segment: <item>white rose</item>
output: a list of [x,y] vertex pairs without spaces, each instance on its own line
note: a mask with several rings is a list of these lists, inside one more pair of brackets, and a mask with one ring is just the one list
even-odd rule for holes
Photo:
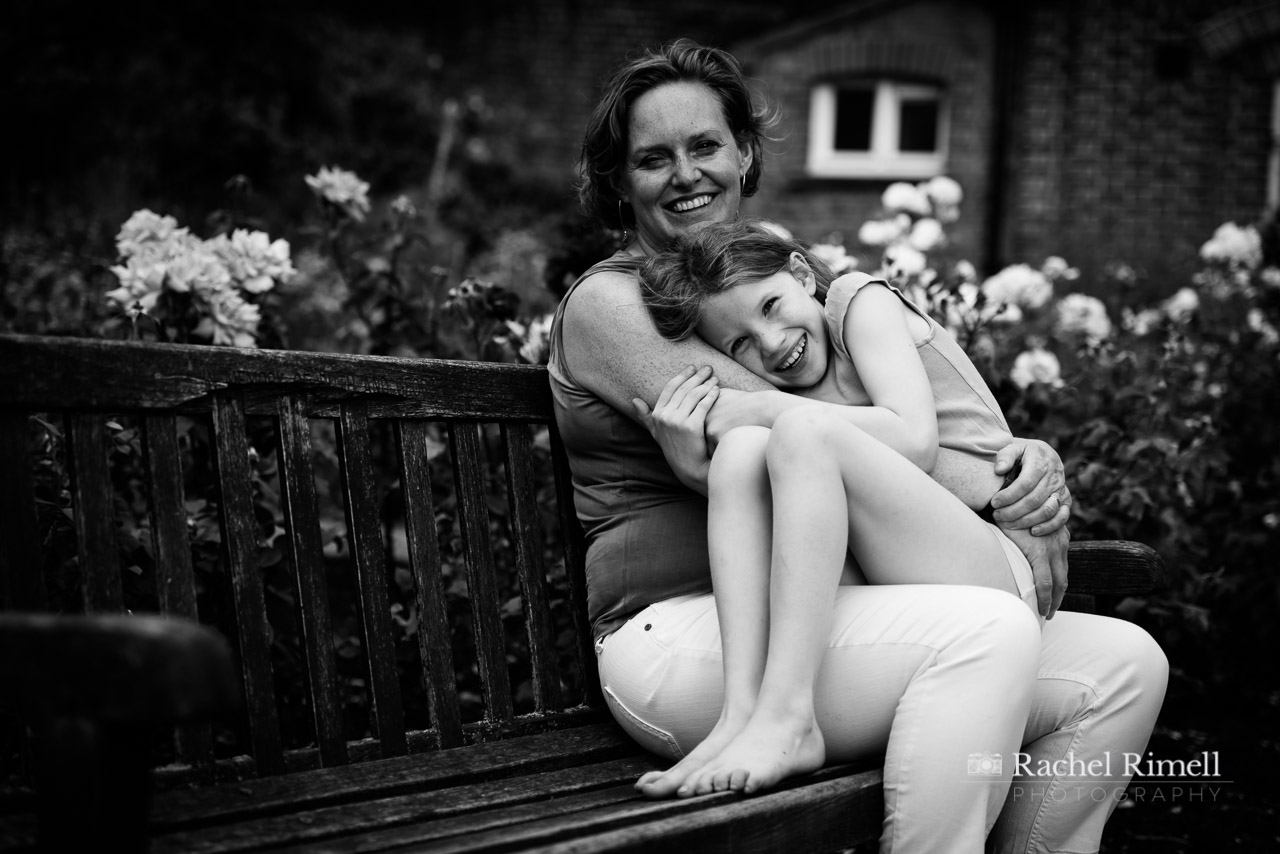
[[368,196],[369,184],[359,179],[355,173],[335,167],[322,167],[315,176],[305,176],[306,183],[322,198],[336,205],[357,221],[362,221],[370,209]]
[[1070,267],[1064,259],[1058,256],[1050,256],[1043,264],[1041,270],[1052,282],[1061,278],[1070,281],[1076,280],[1080,274],[1078,268]]
[[882,195],[881,202],[884,209],[889,212],[902,212],[919,216],[925,216],[931,213],[931,205],[928,196],[917,186],[904,182],[896,182],[888,186]]
[[1122,324],[1126,330],[1138,336],[1144,336],[1159,325],[1164,318],[1164,313],[1157,309],[1148,309],[1135,313],[1128,309],[1124,309],[1122,316]]
[[922,185],[922,189],[935,206],[954,208],[960,204],[963,198],[963,192],[958,182],[946,176],[936,176]]
[[904,243],[896,243],[885,250],[883,261],[888,277],[893,278],[900,276],[911,276],[921,274],[927,268],[927,260],[921,252]]
[[809,247],[812,254],[820,260],[837,276],[855,270],[858,265],[858,259],[848,254],[842,245],[818,243]]
[[871,220],[864,223],[860,228],[858,234],[858,241],[865,246],[886,246],[901,237],[902,229],[895,220]]
[[1161,303],[1161,308],[1168,319],[1176,323],[1188,319],[1199,307],[1199,297],[1195,290],[1185,286],[1172,296]]
[[997,303],[1003,302],[1017,305],[1023,308],[1033,309],[1040,308],[1049,301],[1053,293],[1053,285],[1044,274],[1031,268],[1026,264],[1016,264],[1005,268],[986,280],[983,285],[983,289],[988,299]]
[[929,252],[941,246],[945,238],[944,231],[940,222],[932,217],[926,217],[918,220],[911,229],[908,240],[911,246],[921,252]]
[[1081,333],[1091,342],[1099,342],[1110,336],[1112,328],[1105,306],[1099,299],[1085,294],[1075,293],[1065,296],[1057,305],[1057,323],[1060,333]]
[[1060,363],[1056,356],[1048,350],[1038,348],[1022,352],[1017,356],[1009,377],[1015,384],[1024,389],[1035,383],[1041,383],[1056,388],[1063,385],[1060,374]]
[[1219,226],[1212,238],[1201,246],[1200,253],[1202,259],[1208,262],[1219,262],[1248,269],[1254,269],[1262,264],[1262,248],[1260,235],[1255,227],[1251,225],[1241,228],[1233,222],[1228,222]]

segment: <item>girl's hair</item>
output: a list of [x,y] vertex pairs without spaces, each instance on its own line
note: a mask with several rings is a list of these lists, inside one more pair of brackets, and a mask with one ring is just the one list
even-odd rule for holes
[[739,285],[756,282],[788,269],[792,253],[800,253],[813,272],[817,283],[816,299],[824,304],[829,285],[834,277],[830,269],[800,242],[783,236],[755,219],[710,224],[680,238],[667,250],[650,256],[642,267],[639,278],[643,300],[659,332],[667,339],[679,341],[693,334],[706,299]]
[[648,49],[618,67],[606,82],[586,129],[579,161],[579,199],[585,213],[596,220],[610,223],[621,217],[616,182],[627,153],[630,111],[636,100],[649,91],[665,84],[681,82],[701,83],[711,89],[722,105],[727,123],[738,144],[748,146],[752,154],[752,161],[745,177],[742,194],[746,198],[757,191],[764,161],[763,140],[774,119],[773,115],[754,105],[746,79],[737,60],[726,51],[701,45],[687,39],[679,39],[656,49]]

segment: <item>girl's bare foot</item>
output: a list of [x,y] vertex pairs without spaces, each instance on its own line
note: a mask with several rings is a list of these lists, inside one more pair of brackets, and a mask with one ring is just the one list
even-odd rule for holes
[[650,798],[667,798],[675,794],[690,776],[716,757],[745,727],[748,718],[746,714],[735,717],[722,716],[708,736],[675,765],[664,771],[651,771],[641,776],[634,786],[638,791]]
[[715,756],[690,775],[676,793],[681,797],[731,790],[751,794],[773,786],[787,777],[811,773],[819,769],[825,763],[825,743],[820,730],[811,713],[803,717],[775,717],[757,714],[737,736]]

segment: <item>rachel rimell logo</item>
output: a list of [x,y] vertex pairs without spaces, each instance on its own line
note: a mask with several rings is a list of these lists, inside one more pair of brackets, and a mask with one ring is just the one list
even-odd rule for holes
[[1222,790],[1221,784],[1235,782],[1223,778],[1218,751],[1207,751],[1187,759],[1158,759],[1151,753],[1107,753],[1086,761],[1070,753],[1056,760],[1034,759],[1027,753],[1011,753],[1011,763],[1005,763],[1001,754],[988,752],[967,754],[967,771],[970,782],[990,782],[984,778],[1001,777],[1006,770],[1013,780],[1010,792],[1011,798],[1044,798],[1059,801],[1088,798],[1096,802],[1110,799],[1119,802],[1216,801]]
[[[1206,780],[1223,783],[1218,751],[1206,751],[1191,759],[1157,759],[1149,752],[1145,754],[1127,752],[1116,755],[1109,752],[1100,757],[1087,761],[1078,758],[1070,751],[1065,757],[1055,760],[1042,759],[1034,760],[1029,753],[1014,752],[1011,773],[1016,776],[1044,778],[1059,777],[1106,779],[1118,777],[1128,778],[1138,776],[1163,781],[1183,781]],[[1000,776],[1004,770],[1003,757],[1000,753],[983,752],[967,754],[967,773],[972,776]]]

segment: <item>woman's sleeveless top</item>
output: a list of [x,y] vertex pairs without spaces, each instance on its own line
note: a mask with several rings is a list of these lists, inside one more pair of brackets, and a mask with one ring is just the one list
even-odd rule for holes
[[705,499],[682,485],[673,474],[656,442],[643,427],[576,382],[564,351],[561,329],[565,306],[583,280],[597,273],[612,272],[636,275],[642,259],[619,253],[593,266],[570,287],[556,311],[551,332],[550,380],[557,424],[568,455],[573,478],[576,511],[585,531],[588,610],[596,638],[615,630],[633,614],[655,602],[675,595],[710,592]]

